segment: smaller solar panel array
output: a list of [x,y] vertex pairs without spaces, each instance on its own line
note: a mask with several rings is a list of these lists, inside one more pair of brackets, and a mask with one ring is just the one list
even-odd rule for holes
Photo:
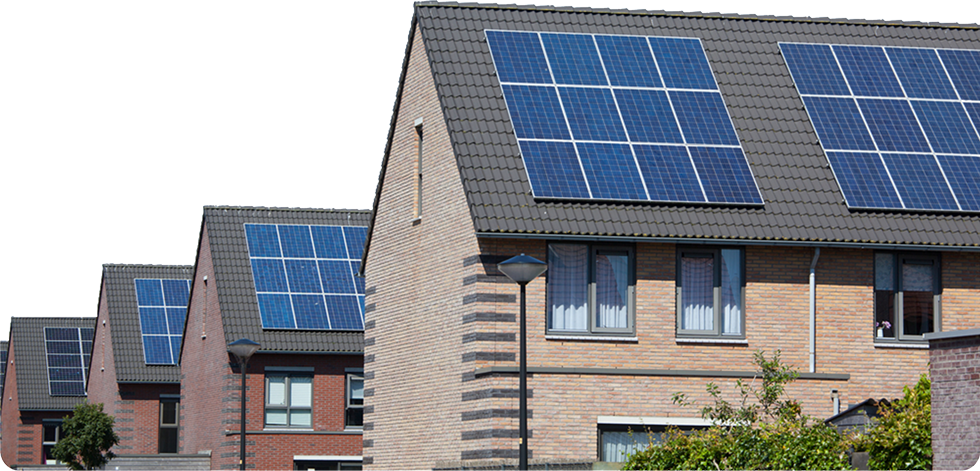
[[539,198],[759,204],[763,202],[699,39],[686,38],[523,32],[489,30],[485,32],[534,196]]
[[86,375],[91,356],[94,332],[92,328],[45,327],[44,332],[49,390],[50,396],[85,396]]
[[172,279],[134,279],[139,314],[145,365],[175,365],[179,359],[180,350],[190,291],[190,280]]
[[354,275],[359,271],[368,228],[359,226],[283,225],[268,224],[244,224],[251,267],[263,328],[268,329],[339,330],[364,330],[364,280]]
[[971,50],[841,45],[780,43],[780,48],[849,208],[980,211],[980,51]]

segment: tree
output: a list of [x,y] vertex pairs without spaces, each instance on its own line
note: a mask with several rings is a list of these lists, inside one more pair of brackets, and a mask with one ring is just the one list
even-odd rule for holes
[[869,468],[874,469],[911,469],[924,470],[932,468],[931,428],[931,383],[928,377],[923,373],[914,388],[904,387],[904,397],[880,408],[879,415],[874,424],[864,435],[856,437],[855,445],[858,450],[869,451]]
[[103,403],[91,404],[84,402],[76,406],[71,417],[66,416],[62,424],[62,437],[52,450],[53,457],[76,470],[85,469],[95,469],[100,467],[116,456],[110,449],[120,441],[113,428],[115,418],[103,412]]

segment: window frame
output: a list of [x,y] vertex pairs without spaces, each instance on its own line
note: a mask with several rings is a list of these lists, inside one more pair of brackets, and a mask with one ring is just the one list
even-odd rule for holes
[[[738,246],[688,246],[678,245],[676,249],[675,296],[675,335],[679,338],[710,339],[717,340],[746,340],[746,287],[747,283],[746,268],[746,252],[744,247]],[[713,258],[712,270],[713,330],[683,329],[683,278],[682,264],[683,258]],[[722,292],[722,250],[737,250],[739,254],[740,285],[738,289],[739,303],[740,310],[739,315],[740,332],[736,334],[725,333],[721,332],[723,319]]]
[[[587,330],[562,330],[552,328],[550,291],[547,286],[551,281],[550,274],[551,270],[545,271],[546,286],[545,290],[546,298],[546,316],[545,323],[546,335],[567,336],[614,337],[623,337],[634,336],[636,331],[636,250],[634,244],[615,244],[580,242],[548,242],[546,249],[546,261],[550,269],[551,245],[577,245],[586,247],[587,267],[586,284]],[[598,305],[597,300],[597,266],[596,262],[598,255],[617,254],[626,255],[628,263],[627,272],[628,278],[627,301],[627,328],[604,328],[596,326]]]
[[[362,395],[364,388],[364,376],[362,371],[346,371],[345,390],[345,394],[344,423],[345,429],[363,429],[363,420],[364,398],[361,399],[362,403],[360,405],[352,404],[352,391],[351,386],[352,380],[360,379],[362,387]],[[349,411],[353,409],[361,409],[361,424],[350,424],[349,421],[350,418]]]
[[[264,380],[265,386],[263,418],[263,424],[265,428],[284,429],[313,429],[314,375],[311,373],[287,372],[278,372],[266,372]],[[310,379],[310,406],[294,406],[292,395],[292,379],[301,377]],[[270,403],[270,380],[273,378],[281,378],[285,378],[284,388],[285,386],[285,405],[273,404]],[[309,411],[310,419],[310,425],[292,425],[292,411],[296,411],[305,410]],[[284,411],[286,418],[286,425],[276,424],[270,424],[268,418],[269,410],[278,411]]]
[[[656,420],[649,423],[634,424],[620,423],[598,423],[596,427],[597,434],[596,447],[596,460],[603,462],[604,447],[606,440],[606,434],[627,432],[633,435],[647,435],[650,444],[655,445],[663,442],[663,437],[671,427],[676,428],[686,435],[697,430],[702,430],[710,427],[711,423],[687,423],[677,424],[667,420]],[[639,445],[641,441],[634,439],[635,443]],[[613,463],[621,463],[624,461],[609,461]],[[688,420],[686,421],[700,421],[700,419]]]
[[[59,419],[42,419],[42,458],[45,462],[42,464],[53,465],[61,464],[59,463],[61,462],[51,457],[50,452],[62,437],[63,431],[62,429],[63,421]],[[53,442],[45,439],[48,427],[54,427],[55,440]]]
[[[900,251],[874,251],[872,256],[873,274],[872,297],[872,335],[874,343],[879,345],[898,344],[928,344],[924,335],[905,334],[904,329],[904,279],[902,272],[903,265],[931,265],[933,278],[932,301],[933,312],[932,333],[942,332],[942,262],[941,253],[906,252]],[[878,255],[890,255],[892,259],[892,284],[894,288],[892,296],[892,328],[894,333],[892,337],[877,337],[878,304],[877,295]]]

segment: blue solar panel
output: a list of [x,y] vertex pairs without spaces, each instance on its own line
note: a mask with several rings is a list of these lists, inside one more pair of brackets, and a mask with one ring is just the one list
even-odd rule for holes
[[190,280],[168,279],[135,279],[134,283],[137,297],[137,301],[145,364],[168,365],[176,364],[179,359],[179,349],[173,349],[173,345],[179,345],[182,338],[190,292]]
[[980,101],[980,51],[972,50],[962,50],[938,49],[940,56],[958,93],[960,99]]
[[691,92],[678,91],[669,93],[686,141],[688,144],[740,145],[723,102],[719,93]]
[[[699,39],[633,36],[487,31],[487,37],[533,194],[536,198],[597,199],[648,201],[706,202],[702,186],[719,185],[709,194],[726,196],[710,201],[720,203],[763,204]],[[700,180],[691,161],[675,161],[676,152],[688,156],[687,146],[730,146],[736,153],[697,151],[707,159],[722,156],[717,166],[736,165],[735,177],[749,179],[726,183],[724,174],[708,183]],[[543,43],[549,80],[541,72],[532,85],[513,71],[525,59],[531,69],[540,48],[535,39]],[[633,151],[639,145],[677,144],[681,147],[668,151],[644,150],[644,165]],[[660,186],[654,189],[644,183],[643,166],[647,165]],[[521,55],[514,51],[518,42],[532,50]],[[729,191],[731,186],[750,189],[749,193]],[[728,160],[728,154],[742,156],[742,162]]]
[[662,143],[684,143],[666,92],[658,90],[619,89],[614,92],[629,134],[630,141],[635,142]]
[[863,208],[902,208],[901,202],[878,154],[874,153],[832,152],[826,152],[842,191],[849,206]]
[[562,87],[559,89],[572,135],[577,140],[593,140],[626,142],[625,131],[614,100],[611,91],[607,89],[576,87]]
[[573,144],[569,142],[539,141],[520,141],[520,146],[524,160],[526,170],[535,195],[543,197],[570,198],[589,198],[590,194],[585,182],[584,176]]
[[560,34],[542,33],[541,37],[556,84],[583,85],[608,85],[605,74],[592,36],[579,34]]
[[913,98],[938,99],[957,99],[956,93],[935,50],[931,49],[897,48],[885,48],[886,52],[907,96]]
[[651,48],[657,60],[666,87],[707,90],[715,90],[717,87],[702,46],[698,39],[684,38],[648,37]]
[[[257,256],[249,252],[252,273],[263,329],[337,330],[363,330],[363,312],[361,299],[364,295],[364,282],[355,276],[367,234],[366,228],[359,226],[311,226],[256,224],[245,224],[246,237],[263,237],[267,240],[281,241],[282,247],[264,247],[263,253],[282,253],[283,256]],[[351,296],[357,311],[332,313],[330,299],[342,294]],[[355,316],[357,321],[334,322],[334,316]],[[250,248],[254,245],[249,241]]]
[[740,148],[720,147],[690,147],[689,151],[702,181],[708,201],[725,203],[736,202],[748,202],[761,204],[762,200],[755,185],[753,177],[744,164],[745,158]]
[[874,143],[868,130],[864,123],[859,110],[853,99],[844,98],[810,97],[806,96],[803,99],[821,144],[825,150],[876,150]]
[[900,97],[904,96],[903,92],[882,47],[851,46],[842,46],[836,45],[832,48],[854,95],[861,96],[892,97]]
[[45,327],[44,331],[46,363],[49,389],[49,394],[53,396],[84,396],[87,368],[91,356],[93,329],[89,328],[79,328]]
[[325,296],[331,325],[334,329],[351,330],[363,330],[363,318],[360,314],[362,307],[361,301],[363,298],[356,296],[335,296]]
[[589,143],[578,143],[577,145],[585,173],[592,191],[592,198],[605,199],[648,200],[646,192],[629,145],[623,144]]
[[499,81],[517,83],[553,83],[538,34],[532,33],[487,31],[487,40],[493,45],[492,54]]
[[[980,137],[977,130],[980,104],[968,100],[980,99],[980,52],[944,49],[800,44],[779,44],[848,205],[855,208],[885,208],[948,211],[978,211],[978,185],[971,180],[975,174],[974,162],[980,158]],[[839,86],[838,75],[847,78],[851,88],[846,90]],[[826,56],[831,47],[839,68]]]
[[658,88],[662,86],[656,63],[646,39],[638,36],[614,36],[596,35],[595,38],[611,85],[616,86]]
[[682,146],[633,145],[633,149],[652,200],[664,201],[705,201],[705,199],[691,160],[686,148]]
[[784,59],[789,66],[792,76],[800,94],[827,95],[850,95],[849,90],[832,51],[829,45],[818,45],[782,43],[780,47]]
[[516,135],[520,139],[571,139],[556,89],[552,87],[504,85],[505,97],[511,116]]
[[886,153],[881,155],[886,164],[906,207],[916,209],[957,210],[958,206],[934,157],[927,154],[894,154]]
[[904,100],[866,99],[859,99],[858,102],[862,113],[879,150],[884,151],[929,152],[930,147],[908,102]]

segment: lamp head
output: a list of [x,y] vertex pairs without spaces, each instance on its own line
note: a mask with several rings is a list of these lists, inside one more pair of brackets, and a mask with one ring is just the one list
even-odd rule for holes
[[513,257],[497,264],[498,269],[514,282],[522,285],[526,284],[543,273],[547,270],[547,264],[541,261],[522,253],[521,255]]
[[250,357],[260,348],[260,344],[251,340],[246,338],[242,338],[227,345],[227,350],[236,356],[241,361],[247,362]]

